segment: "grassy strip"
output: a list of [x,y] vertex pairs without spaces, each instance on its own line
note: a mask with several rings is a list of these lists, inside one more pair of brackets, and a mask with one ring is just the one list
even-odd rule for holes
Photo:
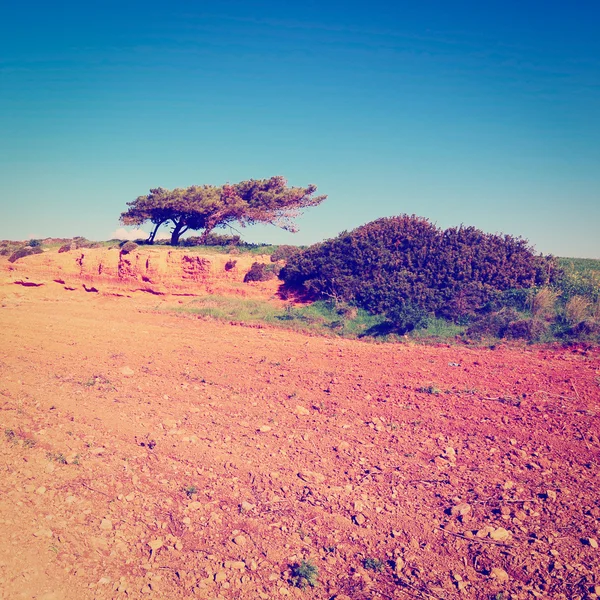
[[[184,306],[168,307],[168,311],[199,315],[223,321],[232,321],[246,323],[260,323],[288,330],[354,339],[359,338],[369,338],[384,341],[396,341],[406,338],[397,336],[386,327],[385,318],[380,315],[372,315],[363,310],[350,308],[346,306],[336,306],[332,302],[318,301],[311,304],[297,307],[289,305],[283,308],[278,307],[267,301],[242,299],[213,295],[196,299]],[[435,341],[448,341],[456,338],[464,332],[465,328],[442,319],[430,318],[426,327],[410,333],[408,337],[420,340]]]
[[353,338],[359,337],[376,328],[385,320],[382,316],[374,316],[362,310],[352,310],[337,308],[330,302],[320,301],[304,306],[294,307],[289,305],[283,308],[278,307],[267,301],[242,299],[211,295],[196,299],[184,306],[168,307],[170,311],[199,315],[225,321],[234,321],[246,323],[262,323],[284,329]]

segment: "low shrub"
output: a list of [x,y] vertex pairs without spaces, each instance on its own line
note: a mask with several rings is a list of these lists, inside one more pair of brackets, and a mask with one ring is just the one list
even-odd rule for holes
[[292,582],[294,586],[304,590],[307,586],[314,587],[318,585],[318,573],[319,575],[318,567],[310,560],[306,561],[304,560],[292,567]]
[[8,259],[9,262],[13,263],[21,258],[32,255],[44,253],[41,247],[37,246],[35,247],[27,246],[22,248],[21,248],[14,252]]
[[187,247],[200,246],[239,246],[242,242],[240,235],[222,235],[211,233],[209,235],[203,238],[202,236],[191,236],[180,241],[180,245]]
[[521,315],[514,308],[503,308],[498,311],[482,315],[469,325],[466,331],[466,335],[472,338],[491,337],[504,338],[511,323],[521,319]]
[[267,281],[274,279],[277,275],[276,265],[269,265],[262,263],[254,262],[249,270],[244,277],[244,282]]
[[507,338],[518,339],[523,339],[532,342],[539,341],[549,333],[550,329],[548,322],[535,318],[524,318],[510,323],[507,328],[505,335]]
[[297,253],[297,252],[301,251],[298,247],[290,245],[281,245],[274,251],[270,258],[271,262],[284,261],[288,261],[290,257]]
[[31,247],[38,247],[42,246],[42,241],[37,239],[33,239],[28,242],[28,246]]
[[71,250],[72,246],[71,242],[67,244],[65,244],[59,247],[58,252],[59,253],[69,252]]
[[123,243],[120,249],[120,254],[124,255],[128,254],[134,251],[138,248],[138,246],[135,242],[131,241],[125,241],[127,242]]
[[576,295],[569,299],[566,304],[564,310],[564,318],[567,324],[572,325],[576,325],[586,319],[586,317],[590,315],[590,310],[593,304],[585,297]]
[[226,262],[224,267],[225,269],[225,271],[229,271],[233,270],[236,266],[237,262],[237,260],[236,260],[231,259]]
[[403,302],[403,303],[390,309],[385,313],[386,319],[390,326],[391,331],[403,335],[418,328],[426,327],[428,320],[428,314],[424,310],[410,302]]

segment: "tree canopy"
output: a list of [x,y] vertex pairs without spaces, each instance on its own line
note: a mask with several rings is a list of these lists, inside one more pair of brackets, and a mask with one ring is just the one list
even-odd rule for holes
[[138,197],[134,201],[127,203],[128,210],[121,214],[120,221],[126,225],[140,225],[147,221],[155,225],[147,241],[153,242],[160,227],[165,224],[172,223],[171,244],[178,245],[181,236],[188,230],[203,230],[201,238],[206,238],[213,229],[235,223],[244,226],[259,223],[272,224],[289,231],[297,231],[293,219],[301,214],[302,209],[320,204],[326,197],[325,195],[315,196],[316,186],[311,184],[306,187],[288,187],[287,182],[283,176],[276,176],[269,179],[243,181],[236,184],[226,184],[222,186],[198,185],[170,190],[163,188],[152,188],[147,195]]

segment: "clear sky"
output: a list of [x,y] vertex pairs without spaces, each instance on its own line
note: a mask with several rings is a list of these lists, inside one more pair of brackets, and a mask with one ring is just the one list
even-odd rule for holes
[[85,236],[91,239],[108,239],[119,226],[118,219],[127,202],[155,187],[177,187],[283,175],[294,185],[313,183],[329,198],[298,221],[300,232],[294,235],[269,227],[243,231],[247,241],[308,244],[383,216],[405,213],[423,215],[442,227],[465,224],[527,238],[540,252],[600,259],[600,5],[597,1],[436,1],[344,2],[218,1],[59,1],[5,2],[0,17],[0,238]]

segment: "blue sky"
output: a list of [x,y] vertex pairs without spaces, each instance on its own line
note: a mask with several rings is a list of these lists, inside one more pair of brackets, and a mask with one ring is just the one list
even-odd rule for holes
[[119,227],[118,218],[128,202],[155,186],[174,187],[284,175],[292,185],[315,184],[329,199],[297,221],[301,231],[294,235],[266,226],[243,230],[245,240],[309,244],[383,216],[405,213],[426,216],[442,227],[465,224],[526,237],[541,253],[600,258],[600,40],[600,4],[589,2],[355,2],[117,2],[109,0],[93,6],[83,2],[17,3],[3,7],[0,36],[0,239],[80,235],[105,240]]

